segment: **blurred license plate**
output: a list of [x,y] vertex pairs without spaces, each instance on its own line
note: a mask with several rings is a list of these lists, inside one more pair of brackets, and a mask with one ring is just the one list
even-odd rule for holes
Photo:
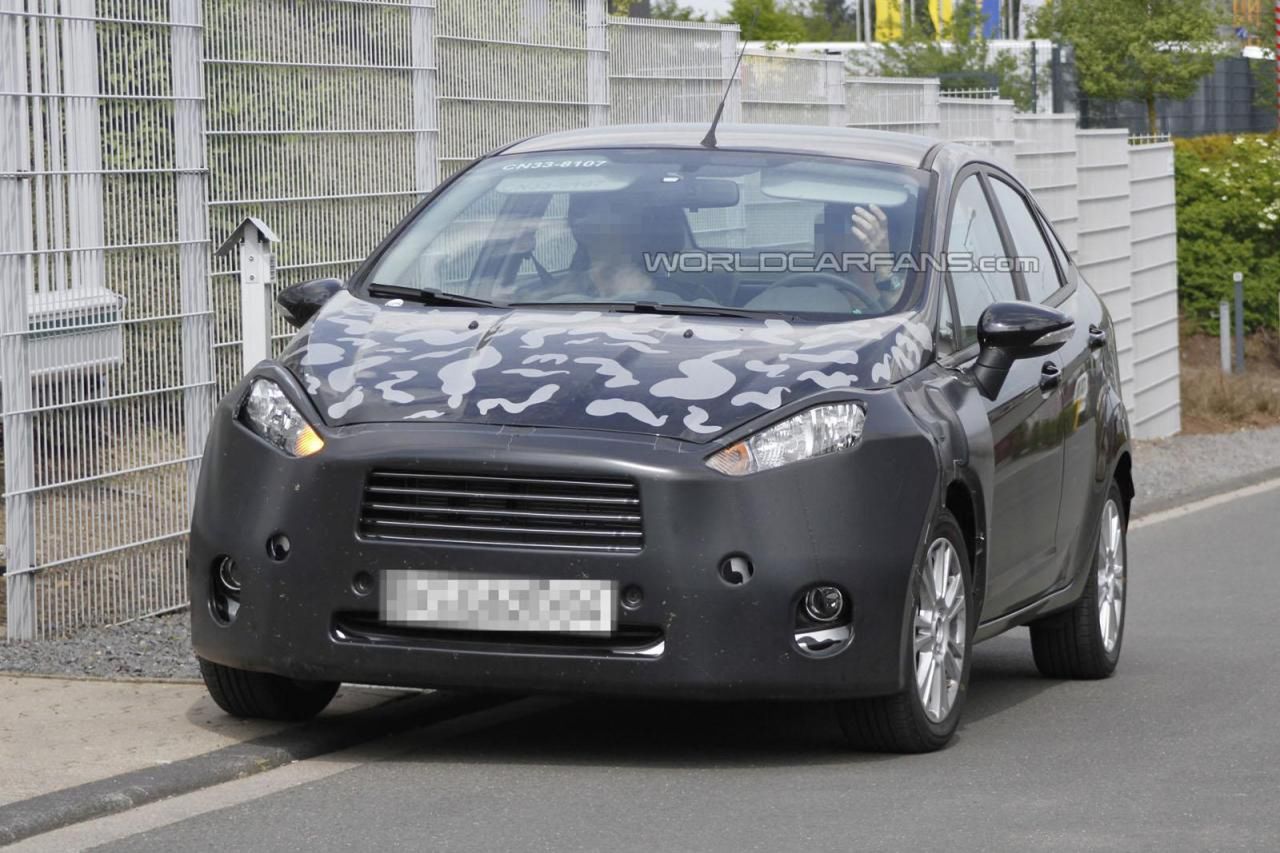
[[386,571],[384,575],[382,617],[384,621],[464,630],[575,633],[609,633],[614,627],[616,604],[616,584],[612,581],[573,579],[506,578],[451,572],[415,571]]

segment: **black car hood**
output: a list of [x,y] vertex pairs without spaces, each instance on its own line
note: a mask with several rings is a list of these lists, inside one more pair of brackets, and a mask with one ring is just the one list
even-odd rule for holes
[[281,360],[298,377],[330,425],[394,421],[459,422],[618,430],[703,442],[783,404],[829,389],[882,387],[914,372],[925,362],[933,346],[930,332],[912,313],[823,324],[748,319],[570,310],[436,307],[398,300],[364,300],[344,291],[335,295],[289,345]]

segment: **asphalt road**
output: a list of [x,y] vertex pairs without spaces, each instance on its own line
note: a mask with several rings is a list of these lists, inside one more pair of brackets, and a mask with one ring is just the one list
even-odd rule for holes
[[[954,745],[942,753],[915,758],[847,753],[832,719],[818,707],[691,705],[533,699],[515,703],[464,723],[426,728],[353,751],[342,770],[115,841],[103,849],[137,851],[212,850],[615,850],[1031,849],[1275,849],[1280,837],[1280,741],[1275,716],[1280,710],[1277,628],[1280,624],[1280,488],[1135,528],[1130,537],[1131,594],[1126,641],[1118,674],[1108,681],[1070,683],[1042,679],[1034,669],[1025,630],[995,639],[977,649],[966,718]],[[188,796],[192,813],[213,790]]]

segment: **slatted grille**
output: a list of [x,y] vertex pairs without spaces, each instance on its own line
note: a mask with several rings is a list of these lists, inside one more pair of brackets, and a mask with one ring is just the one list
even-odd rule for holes
[[367,538],[573,550],[639,551],[643,545],[642,520],[638,489],[634,483],[618,480],[539,478],[375,470],[367,478],[361,510],[360,533]]

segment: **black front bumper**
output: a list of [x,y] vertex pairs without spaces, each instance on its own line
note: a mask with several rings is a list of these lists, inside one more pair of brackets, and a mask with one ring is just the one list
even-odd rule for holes
[[[900,690],[908,579],[936,499],[937,461],[931,444],[892,393],[873,394],[864,439],[854,450],[742,478],[726,477],[705,467],[706,446],[628,434],[465,425],[375,424],[323,430],[325,449],[309,459],[288,459],[234,420],[235,393],[219,407],[204,458],[191,533],[189,567],[194,649],[199,656],[225,665],[297,678],[408,686],[721,698],[828,698],[882,694]],[[643,507],[644,547],[637,554],[384,541],[361,538],[357,522],[366,475],[374,466],[487,475],[622,478],[637,482]],[[609,579],[644,591],[639,608],[621,613],[616,637],[578,640],[402,629],[380,623],[378,577],[391,569],[474,571],[513,577]],[[834,657],[814,658],[803,654],[792,639],[801,590],[819,581],[840,585],[852,599],[854,642]],[[243,581],[239,613],[229,626],[215,619],[210,606],[212,569],[223,554],[237,561]],[[755,566],[750,582],[731,587],[718,574],[723,558],[746,554]],[[266,540],[283,531],[293,545],[285,561],[268,557]],[[363,571],[376,581],[363,595],[353,581]]]

